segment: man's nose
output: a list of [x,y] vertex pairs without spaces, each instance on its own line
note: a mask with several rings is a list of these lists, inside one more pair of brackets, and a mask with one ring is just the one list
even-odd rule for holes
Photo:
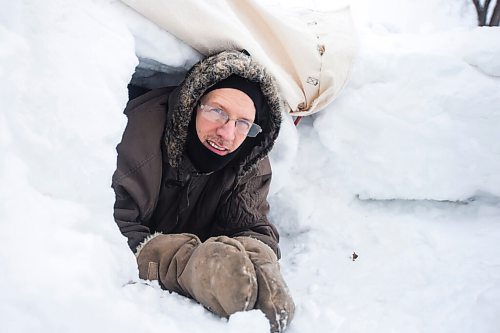
[[235,122],[234,120],[229,120],[227,123],[221,126],[217,129],[217,134],[221,136],[224,140],[232,141],[235,137],[236,132],[235,134],[236,129]]

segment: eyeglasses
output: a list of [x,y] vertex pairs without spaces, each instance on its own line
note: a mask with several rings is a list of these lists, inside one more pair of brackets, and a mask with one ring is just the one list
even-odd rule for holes
[[229,115],[223,110],[219,108],[210,105],[204,104],[198,104],[201,111],[201,115],[206,119],[213,122],[216,122],[222,125],[226,124],[231,120],[235,120],[235,128],[237,133],[245,136],[252,137],[256,137],[263,130],[260,126],[247,120],[243,119],[231,119]]

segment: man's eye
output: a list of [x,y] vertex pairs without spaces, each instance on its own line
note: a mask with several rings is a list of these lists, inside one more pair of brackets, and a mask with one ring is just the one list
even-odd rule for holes
[[226,113],[222,110],[218,108],[212,108],[209,110],[215,114],[222,116],[226,115],[224,114]]
[[236,126],[242,127],[241,128],[246,130],[250,129],[251,125],[251,123],[245,120],[241,120],[241,119],[236,121]]

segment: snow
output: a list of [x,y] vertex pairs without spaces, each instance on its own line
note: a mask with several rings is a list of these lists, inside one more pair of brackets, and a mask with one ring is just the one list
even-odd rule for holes
[[[460,44],[465,44],[477,34],[460,30],[443,34],[436,33],[425,38],[434,42],[427,44],[409,34],[394,36],[374,36],[366,46],[355,67],[350,85],[339,99],[316,118],[314,124],[325,147],[335,155],[334,167],[343,188],[364,198],[391,199],[426,199],[463,201],[482,192],[500,197],[500,139],[499,124],[500,84],[498,78],[484,74],[492,71],[493,66],[500,65],[500,51],[482,71],[482,58],[469,53],[466,63]],[[500,37],[500,29],[484,37],[491,37],[490,42]],[[465,35],[465,42],[459,37]],[[468,63],[476,63],[477,67]]]
[[[297,129],[287,117],[272,156],[274,175],[270,196],[271,218],[281,231],[282,270],[298,307],[289,332],[497,332],[500,325],[500,165],[500,67],[499,28],[476,28],[472,4],[441,0],[409,1],[357,1],[352,2],[353,15],[359,31],[360,51],[350,81],[341,96],[328,109],[302,121]],[[237,313],[228,320],[217,318],[195,302],[138,279],[135,260],[114,223],[112,215],[114,196],[109,182],[116,163],[115,146],[120,140],[126,121],[122,111],[127,101],[126,87],[140,58],[141,69],[172,73],[176,78],[200,58],[199,54],[116,1],[47,1],[40,3],[27,1],[3,2],[0,17],[0,150],[0,244],[0,317],[3,332],[155,332],[268,332],[267,321],[260,311]],[[344,2],[307,1],[316,8],[338,6]],[[303,3],[292,0],[287,6]],[[360,256],[352,261],[353,251]]]

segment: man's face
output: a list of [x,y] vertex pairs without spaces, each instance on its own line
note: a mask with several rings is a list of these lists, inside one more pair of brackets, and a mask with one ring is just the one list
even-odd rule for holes
[[242,144],[247,135],[242,134],[235,129],[235,119],[246,119],[252,124],[255,118],[255,107],[251,98],[240,90],[229,88],[219,88],[211,91],[201,99],[201,104],[218,108],[226,112],[229,116],[231,120],[224,124],[209,120],[201,114],[203,112],[198,106],[196,117],[196,130],[199,139],[206,148],[222,157],[234,151]]

